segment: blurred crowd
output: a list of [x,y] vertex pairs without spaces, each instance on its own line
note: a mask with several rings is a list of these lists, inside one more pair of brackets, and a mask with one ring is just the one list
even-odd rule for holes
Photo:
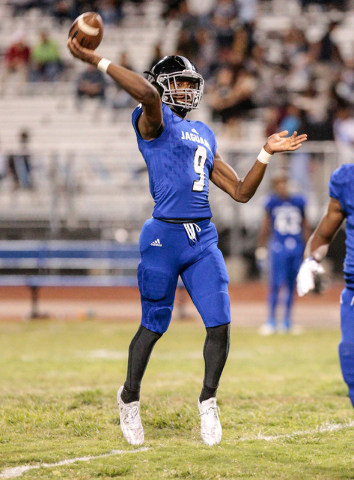
[[214,119],[222,122],[237,135],[239,120],[262,114],[266,125],[266,132],[268,136],[277,130],[306,131],[311,140],[333,140],[334,134],[343,135],[343,123],[351,113],[354,102],[354,61],[343,58],[340,50],[334,39],[336,30],[341,27],[345,2],[313,2],[324,15],[328,10],[328,22],[318,40],[310,42],[307,35],[306,12],[309,2],[303,2],[302,28],[295,26],[298,22],[294,18],[294,25],[287,30],[272,31],[268,36],[257,25],[257,0],[242,1],[218,0],[211,12],[203,16],[197,16],[190,12],[187,1],[180,1],[178,12],[173,12],[181,21],[177,50],[178,54],[186,56],[194,62],[206,80],[208,100]]
[[90,11],[94,11],[100,14],[103,20],[106,25],[118,24],[124,19],[124,4],[129,3],[134,4],[138,12],[142,13],[141,6],[146,0],[9,0],[13,10],[13,15],[21,15],[34,8],[38,8],[45,14],[51,15],[61,24],[68,20],[72,21],[80,14]]
[[[215,0],[207,11],[196,13],[192,0],[163,0],[162,16],[166,22],[177,20],[180,25],[175,53],[185,56],[194,62],[206,81],[206,99],[214,120],[225,124],[225,131],[237,137],[240,133],[240,120],[262,117],[267,136],[278,130],[307,131],[310,140],[331,140],[336,137],[345,142],[354,142],[354,135],[352,109],[354,102],[354,59],[344,58],[336,40],[336,34],[345,16],[346,9],[350,7],[349,0],[299,0],[299,18],[293,18],[293,25],[288,30],[274,29],[267,33],[258,24],[261,0]],[[66,67],[62,59],[59,46],[46,30],[39,32],[38,43],[30,47],[21,32],[16,33],[3,55],[2,80],[3,85],[9,76],[15,74],[30,81],[54,81],[62,77]],[[91,10],[99,12],[107,24],[119,24],[124,18],[126,0],[11,0],[14,15],[20,15],[32,8],[40,8],[52,15],[60,22],[74,19],[78,14]],[[96,69],[89,67],[76,80],[76,93],[78,104],[85,98],[97,98],[104,103],[106,97],[107,79]],[[307,33],[311,22],[309,14],[314,9],[321,15],[323,32],[315,42]],[[117,88],[112,104],[114,108],[130,106],[130,101],[125,92]],[[150,67],[166,54],[162,40],[151,53]],[[133,68],[126,52],[118,60],[123,66]],[[129,0],[138,13],[146,0]]]

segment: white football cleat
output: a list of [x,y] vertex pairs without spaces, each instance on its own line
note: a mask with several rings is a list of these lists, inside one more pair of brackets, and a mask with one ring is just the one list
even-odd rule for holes
[[266,322],[267,323],[262,324],[260,328],[258,329],[258,333],[263,336],[268,336],[272,335],[276,333],[276,328],[272,325],[270,323]]
[[134,445],[140,445],[144,443],[144,433],[140,417],[140,401],[137,401],[126,404],[122,401],[121,395],[123,388],[123,386],[118,389],[117,395],[117,399],[120,416],[120,423],[124,438],[126,439],[129,444]]
[[219,444],[221,440],[222,436],[222,429],[218,414],[218,408],[216,402],[216,398],[213,397],[200,403],[198,399],[198,407],[200,412],[201,422],[201,436],[205,444],[212,446]]

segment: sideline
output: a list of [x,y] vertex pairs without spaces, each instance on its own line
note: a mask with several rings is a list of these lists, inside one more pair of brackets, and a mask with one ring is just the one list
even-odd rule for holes
[[71,459],[63,460],[56,463],[49,464],[47,463],[43,463],[39,465],[27,465],[4,469],[0,474],[0,479],[9,479],[19,477],[25,472],[33,469],[46,468],[50,468],[69,465],[78,462],[86,462],[95,459],[107,457],[116,455],[125,454],[144,452],[150,449],[148,447],[144,447],[139,449],[133,450],[113,450],[109,453],[93,456],[89,456],[79,457]]

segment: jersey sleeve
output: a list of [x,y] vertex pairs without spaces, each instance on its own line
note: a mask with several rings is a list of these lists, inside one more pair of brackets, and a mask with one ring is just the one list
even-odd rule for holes
[[137,136],[140,137],[140,134],[137,127],[137,122],[139,118],[143,111],[142,106],[140,103],[134,110],[132,114],[132,124],[134,129]]
[[331,198],[337,199],[340,203],[344,212],[345,210],[345,205],[346,177],[347,179],[346,165],[343,165],[332,173],[329,183],[329,194]]
[[169,130],[170,114],[172,114],[171,110],[166,105],[162,104],[163,119],[164,123],[164,128],[161,134],[156,139],[150,140],[146,140],[141,137],[137,124],[140,116],[143,112],[143,109],[141,104],[139,104],[134,110],[132,114],[132,123],[133,127],[138,139],[138,143],[141,142],[146,142],[151,143],[160,138],[164,135],[166,135],[166,131]]

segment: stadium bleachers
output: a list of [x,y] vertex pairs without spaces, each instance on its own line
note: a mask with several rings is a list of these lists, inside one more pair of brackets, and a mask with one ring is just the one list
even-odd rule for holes
[[[71,66],[64,81],[54,83],[21,85],[10,81],[0,99],[0,155],[18,150],[18,133],[23,128],[30,130],[34,186],[33,190],[14,189],[11,178],[6,178],[0,182],[0,221],[46,221],[54,224],[63,221],[76,226],[84,222],[90,225],[106,224],[138,229],[151,213],[153,203],[150,197],[147,174],[143,172],[144,162],[137,148],[135,135],[130,122],[132,108],[113,111],[109,104],[104,108],[96,101],[86,101],[79,110],[74,100],[75,79],[85,65],[72,59],[66,47],[67,26],[61,27],[55,26],[52,18],[43,16],[36,8],[23,17],[12,17],[8,7],[2,3],[0,19],[0,44],[3,48],[8,45],[11,34],[19,29],[25,29],[32,44],[36,42],[38,29],[48,27],[62,47],[63,59]],[[144,16],[135,15],[132,10],[120,28],[107,27],[100,51],[106,57],[116,59],[121,51],[128,50],[134,69],[143,72],[149,65],[154,44],[162,39],[164,53],[172,53],[175,48],[178,22],[173,21],[166,24],[160,17],[161,1],[146,2]],[[241,122],[241,142],[224,138],[221,124],[212,125],[217,134],[219,149],[226,159],[243,175],[255,157],[263,139],[263,119],[257,117]],[[237,222],[248,226],[250,217],[256,225],[262,212],[261,202],[254,202],[239,209],[221,192],[213,188],[210,195],[214,213],[220,226],[231,226]],[[260,33],[288,27],[292,20],[291,15],[298,2],[290,2],[288,9],[278,6],[283,2],[272,2],[269,12],[262,3],[263,13],[259,19]],[[350,12],[337,35],[343,51],[347,56],[353,51],[354,15]],[[323,195],[327,180],[321,172],[321,189],[310,200],[311,218],[315,221],[321,214]],[[210,124],[209,112],[204,102],[202,109],[192,116]],[[325,19],[312,27],[312,36],[317,33]],[[328,169],[336,165],[336,158],[327,161]],[[258,195],[265,193],[268,184],[264,181]],[[274,38],[273,43],[276,51],[278,39]]]

